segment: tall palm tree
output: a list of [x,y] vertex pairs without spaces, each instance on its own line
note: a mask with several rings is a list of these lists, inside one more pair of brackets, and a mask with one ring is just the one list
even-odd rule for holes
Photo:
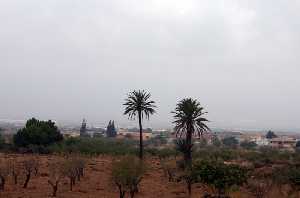
[[142,132],[143,134],[142,120],[143,120],[145,116],[149,121],[149,116],[155,113],[154,107],[155,108],[156,108],[155,103],[154,101],[150,100],[151,94],[143,90],[133,90],[135,91],[129,93],[127,99],[125,99],[125,103],[123,104],[125,107],[124,115],[128,115],[130,120],[131,119],[135,119],[137,117],[139,122],[140,136],[140,151],[139,156],[141,160],[143,157],[143,137]]
[[184,152],[184,159],[186,163],[187,166],[191,167],[192,161],[192,155],[191,157],[192,149],[192,136],[196,134],[200,137],[202,136],[203,132],[209,131],[209,127],[205,124],[208,120],[202,116],[208,112],[205,112],[203,106],[202,108],[200,104],[198,101],[191,98],[187,98],[180,101],[179,102],[176,106],[174,113],[173,111],[175,121],[173,122],[175,125],[175,131],[177,136],[179,135],[180,139],[183,135],[185,135],[185,139],[186,140],[178,142],[185,148],[183,148]]

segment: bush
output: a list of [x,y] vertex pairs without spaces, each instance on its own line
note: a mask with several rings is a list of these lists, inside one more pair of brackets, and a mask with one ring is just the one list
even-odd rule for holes
[[257,144],[255,142],[249,141],[244,141],[240,143],[240,146],[245,149],[253,149],[257,147]]
[[228,146],[226,147],[236,148],[238,144],[238,140],[234,137],[227,137],[222,140],[223,145]]
[[196,163],[195,163],[193,167],[193,174],[197,179],[198,181],[206,184],[216,189],[217,189],[218,196],[219,195],[224,195],[226,192],[226,190],[230,189],[234,186],[240,186],[247,182],[247,170],[240,167],[236,165],[225,165],[224,163],[212,161],[200,161]]
[[120,198],[124,198],[127,191],[128,192],[130,193],[130,197],[133,198],[136,192],[137,194],[138,190],[138,186],[141,181],[143,176],[145,172],[145,166],[141,160],[136,157],[132,156],[127,156],[118,161],[113,162],[112,171],[112,180],[118,188],[120,194]]
[[55,142],[62,141],[63,137],[58,129],[55,125],[55,123],[49,120],[50,121],[40,121],[34,118],[28,120],[26,124],[25,128],[21,129],[15,134],[13,138],[14,144],[18,147],[27,147],[30,145],[39,145],[46,146],[51,144]]

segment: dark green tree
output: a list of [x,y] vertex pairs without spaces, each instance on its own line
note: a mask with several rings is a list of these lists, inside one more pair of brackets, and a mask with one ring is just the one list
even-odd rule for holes
[[1,132],[0,133],[0,149],[3,148],[4,144],[5,144],[5,140]]
[[137,90],[139,91],[134,90],[136,91],[131,92],[128,94],[128,98],[126,99],[124,104],[125,108],[124,115],[128,115],[129,119],[133,119],[138,118],[140,134],[140,149],[139,156],[141,160],[143,157],[143,132],[142,121],[144,117],[149,120],[150,115],[154,114],[156,106],[154,101],[150,100],[151,94],[143,90]]
[[244,141],[240,143],[240,146],[245,149],[254,149],[258,146],[257,145],[255,142],[251,141]]
[[117,132],[115,126],[114,121],[112,121],[110,120],[108,125],[107,128],[106,133],[108,138],[109,137],[116,137],[117,136]]
[[214,135],[212,138],[212,145],[216,147],[220,147],[222,143],[221,142],[217,136],[218,135]]
[[266,135],[266,138],[269,139],[277,138],[277,135],[272,131],[268,131]]
[[19,147],[26,147],[30,145],[37,145],[46,146],[55,142],[62,141],[63,137],[59,130],[55,124],[55,123],[50,120],[48,121],[40,121],[34,118],[28,120],[25,127],[21,129],[14,135],[13,140],[15,145]]
[[203,106],[202,108],[200,104],[198,101],[191,98],[188,98],[181,100],[177,105],[174,112],[173,111],[175,121],[173,122],[175,125],[175,130],[178,137],[178,134],[180,138],[185,135],[184,143],[182,140],[180,144],[185,146],[185,148],[181,148],[181,150],[184,150],[184,159],[187,165],[191,167],[192,159],[192,136],[197,134],[200,138],[201,137],[203,133],[209,130],[208,126],[204,123],[208,122],[208,120],[202,116],[208,112],[205,112]]
[[222,140],[223,145],[227,146],[228,147],[234,148],[237,147],[238,143],[238,140],[234,137],[227,137]]

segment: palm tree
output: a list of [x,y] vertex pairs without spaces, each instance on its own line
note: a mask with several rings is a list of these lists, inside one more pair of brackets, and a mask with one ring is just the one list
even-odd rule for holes
[[182,143],[181,141],[181,146],[186,147],[180,149],[183,150],[184,155],[184,159],[186,163],[189,167],[191,167],[192,159],[191,152],[192,154],[192,136],[195,134],[199,136],[200,137],[202,136],[203,132],[209,131],[209,130],[208,126],[204,123],[208,122],[208,120],[202,116],[208,112],[204,112],[204,108],[202,107],[198,101],[191,98],[187,98],[182,100],[176,105],[175,111],[173,112],[175,121],[173,122],[175,125],[175,131],[177,136],[179,135],[180,139],[183,135],[185,135],[185,139]]
[[155,102],[150,100],[151,94],[143,90],[137,90],[139,91],[133,90],[135,91],[128,93],[128,97],[123,105],[127,107],[125,107],[124,115],[128,115],[130,120],[131,119],[136,119],[134,118],[138,117],[140,133],[140,151],[139,156],[141,160],[143,157],[143,134],[142,136],[143,130],[142,125],[142,121],[145,116],[149,121],[149,116],[155,113],[154,107],[156,109]]

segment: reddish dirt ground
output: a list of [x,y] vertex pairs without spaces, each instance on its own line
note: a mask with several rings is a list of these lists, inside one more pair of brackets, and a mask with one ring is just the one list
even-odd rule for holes
[[[74,187],[73,191],[69,191],[69,183],[67,179],[64,179],[59,186],[57,197],[62,198],[118,198],[119,196],[117,189],[112,183],[110,179],[111,171],[111,165],[113,158],[109,156],[101,156],[94,158],[90,158],[85,171],[85,177]],[[149,169],[143,179],[140,187],[140,191],[136,196],[136,198],[183,198],[188,197],[186,191],[184,183],[178,183],[168,182],[168,179],[164,175],[160,165],[159,160],[152,158],[147,160],[147,162]],[[49,173],[48,170],[48,163],[58,157],[50,154],[49,156],[38,156],[41,167],[38,175],[32,178],[27,189],[23,189],[21,185],[13,185],[11,179],[10,179],[5,187],[5,191],[0,193],[0,197],[11,198],[38,198],[51,197],[51,188],[47,182]],[[200,185],[195,184],[193,187],[193,193],[192,198],[200,198],[203,191]],[[32,157],[29,155],[11,155],[9,156],[21,160]],[[237,192],[231,196],[234,197],[250,197],[243,193]],[[3,158],[3,153],[0,157]]]

